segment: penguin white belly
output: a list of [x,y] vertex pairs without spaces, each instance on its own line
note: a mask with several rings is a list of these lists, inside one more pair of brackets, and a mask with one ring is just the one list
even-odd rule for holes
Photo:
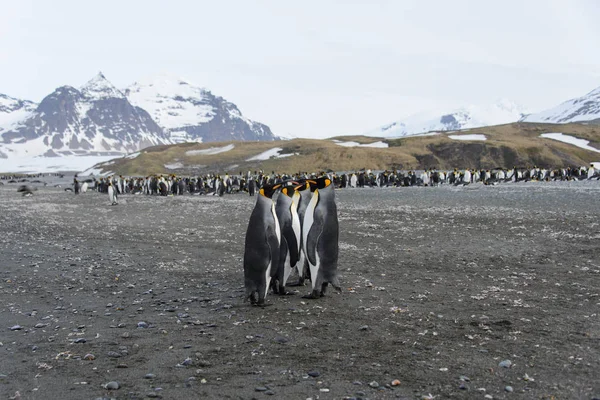
[[317,252],[315,252],[316,263],[314,265],[309,261],[309,266],[311,278],[312,290],[313,288],[314,291],[317,280],[318,273],[320,268],[320,261],[319,256]]
[[311,281],[313,290],[314,290],[317,278],[317,274],[320,266],[319,259],[318,255],[315,248],[316,264],[311,263],[310,258],[308,254],[309,249],[307,248],[308,240],[308,234],[314,222],[314,212],[319,199],[319,193],[316,189],[312,197],[306,210],[304,221],[303,232],[303,240],[304,246],[305,256],[308,261],[310,272]]
[[[274,202],[271,206],[271,213],[274,219],[274,223],[277,240],[280,245],[281,242],[281,232],[278,219],[275,210],[275,206]],[[269,287],[270,287],[271,277],[272,263],[272,259],[269,263],[265,273],[265,280],[266,284],[265,293],[265,298],[268,293]],[[279,249],[274,250],[279,252]]]
[[291,265],[290,254],[289,249],[288,249],[284,263],[284,271],[283,282],[283,286],[285,286],[290,275],[291,275],[293,265],[292,267]]

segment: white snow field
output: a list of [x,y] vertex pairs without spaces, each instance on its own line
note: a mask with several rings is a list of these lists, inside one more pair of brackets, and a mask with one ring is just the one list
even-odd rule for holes
[[547,133],[539,135],[541,137],[559,141],[565,143],[570,144],[583,149],[600,153],[600,149],[597,149],[589,145],[589,141],[587,140],[581,139],[561,133]]
[[344,142],[337,140],[333,140],[334,143],[340,146],[347,147],[360,147],[381,148],[388,148],[389,146],[388,144],[381,141],[379,141],[367,144],[361,144],[357,142],[351,141]]
[[230,144],[222,147],[211,147],[206,149],[194,150],[186,151],[185,155],[189,156],[202,155],[213,155],[225,152],[232,150],[235,146],[234,144]]
[[454,140],[471,141],[483,141],[488,140],[486,136],[482,134],[467,134],[463,135],[450,135],[448,136],[449,138]]

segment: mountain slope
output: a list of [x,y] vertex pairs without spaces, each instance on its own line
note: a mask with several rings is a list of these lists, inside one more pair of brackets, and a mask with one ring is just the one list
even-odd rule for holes
[[499,100],[498,102],[488,107],[470,106],[465,107],[449,112],[440,112],[434,111],[421,113],[410,116],[401,121],[394,122],[366,133],[367,136],[398,137],[417,135],[429,132],[451,131],[478,127],[504,124],[518,121],[524,115],[522,107],[508,100]]
[[193,85],[183,80],[163,75],[134,83],[124,91],[131,103],[148,111],[153,118],[165,131],[173,142],[206,142],[230,140],[263,140],[270,141],[278,139],[267,126],[244,117],[236,105],[220,97],[213,95],[210,91]]
[[130,104],[126,97],[107,80],[100,72],[79,90],[69,86],[62,86],[43,99],[37,107],[16,124],[12,124],[1,131],[0,151],[7,156],[54,156],[78,154],[83,155],[90,154],[101,155],[133,152],[146,147],[169,142],[161,128],[157,125],[146,111]]
[[25,119],[34,111],[37,106],[37,104],[27,100],[21,100],[0,93],[0,134],[7,130],[12,129],[21,121]]
[[[96,166],[94,172],[114,173],[128,175],[166,174],[171,173],[189,175],[260,170],[292,173],[299,171],[317,172],[322,170],[345,171],[355,171],[363,168],[377,170],[391,169],[460,168],[486,168],[522,166],[561,167],[568,165],[585,165],[600,160],[600,127],[591,125],[573,124],[563,125],[515,123],[434,135],[387,139],[362,136],[338,137],[324,140],[310,139],[296,139],[278,142],[251,142],[189,143],[152,147],[130,156],[117,159]],[[589,145],[599,150],[594,151],[541,136],[551,132],[562,132],[566,135],[589,141]]]
[[525,122],[566,123],[573,122],[600,122],[600,87],[592,91],[581,97],[569,100],[557,106],[541,112],[528,115],[521,120]]

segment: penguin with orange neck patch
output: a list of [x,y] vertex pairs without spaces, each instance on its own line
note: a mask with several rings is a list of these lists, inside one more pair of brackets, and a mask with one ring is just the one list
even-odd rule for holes
[[297,210],[298,208],[300,195],[295,189],[300,187],[297,182],[290,181],[285,183],[276,202],[275,208],[281,231],[281,248],[279,264],[272,283],[274,292],[278,294],[287,294],[285,287],[288,279],[293,271],[297,266],[300,257],[301,245],[301,225]]
[[313,193],[305,212],[302,230],[302,243],[309,266],[310,277],[312,285],[312,292],[306,297],[314,299],[324,296],[329,283],[337,290],[341,291],[338,276],[339,228],[333,183],[327,176],[313,180],[307,180]]
[[281,235],[280,227],[272,197],[279,185],[274,186],[265,186],[260,189],[255,206],[250,217],[245,239],[244,264],[245,299],[250,301],[252,305],[264,306],[273,273],[279,266]]

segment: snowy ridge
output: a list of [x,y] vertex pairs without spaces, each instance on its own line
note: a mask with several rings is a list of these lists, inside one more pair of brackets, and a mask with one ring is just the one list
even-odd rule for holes
[[582,122],[600,120],[600,86],[584,96],[569,100],[553,108],[541,112],[528,115],[521,120],[524,122],[562,123],[577,122]]
[[490,106],[482,107],[473,105],[465,107],[449,112],[430,111],[417,114],[408,117],[401,121],[394,122],[366,133],[367,136],[386,137],[399,137],[417,135],[429,132],[438,132],[458,130],[486,126],[503,124],[515,122],[522,118],[524,114],[524,108],[508,100],[503,99]]
[[161,127],[168,130],[208,122],[215,116],[215,111],[208,97],[209,92],[202,88],[193,86],[181,79],[170,77],[166,75],[161,75],[155,78],[146,79],[135,83],[124,91],[131,103],[146,110]]
[[185,80],[163,74],[136,82],[125,90],[125,94],[131,103],[149,112],[152,117],[165,131],[172,143],[191,142],[202,142],[236,140],[273,140],[277,139],[266,125],[251,120],[243,115],[236,105],[212,94],[209,90],[192,84]]
[[[79,90],[69,86],[60,87],[44,98],[39,105],[23,103],[20,119],[3,124],[1,129],[0,156],[4,158],[45,156],[46,157],[58,157],[76,155],[114,156],[133,152],[149,146],[170,143],[162,130],[145,111],[130,104],[124,95],[109,82],[100,72]],[[13,117],[16,110],[9,114]]]
[[25,100],[20,100],[0,93],[0,134],[4,131],[14,129],[20,122],[28,117],[34,111],[37,106],[35,103]]
[[124,94],[109,82],[100,71],[96,76],[86,83],[80,90],[83,95],[87,98],[91,100],[97,100],[115,98],[125,98]]

